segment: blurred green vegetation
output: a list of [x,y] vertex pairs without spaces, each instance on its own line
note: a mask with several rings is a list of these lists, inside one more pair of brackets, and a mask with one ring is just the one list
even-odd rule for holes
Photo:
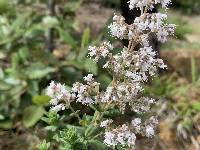
[[171,14],[168,20],[169,23],[172,23],[177,25],[177,27],[175,31],[175,38],[182,40],[185,40],[185,35],[192,32],[193,31],[189,24],[185,21],[178,15],[173,15],[173,12],[171,12]]
[[188,80],[183,77],[178,76],[176,73],[170,74],[165,75],[160,78],[155,78],[151,84],[145,88],[145,93],[154,97],[162,99],[157,105],[155,108],[155,113],[157,113],[162,119],[163,117],[170,122],[168,125],[175,134],[180,141],[181,142],[182,142],[187,139],[187,142],[190,142],[190,138],[191,136],[195,136],[199,134],[198,126],[198,122],[200,118],[200,101],[199,97],[200,81],[200,74],[198,73],[196,60],[193,58],[191,58],[191,80]]
[[119,7],[120,7],[120,0],[102,0],[104,5],[108,7],[116,7],[114,8]]
[[[91,60],[87,56],[87,49],[88,45],[91,40],[90,33],[90,29],[81,30],[82,34],[78,33],[79,27],[76,19],[75,18],[75,11],[81,5],[81,0],[71,0],[67,2],[62,1],[58,1],[57,6],[61,13],[58,12],[56,17],[46,15],[47,7],[46,2],[37,0],[37,1],[22,0],[14,1],[1,0],[0,3],[0,70],[0,128],[12,128],[16,122],[22,121],[24,126],[29,127],[33,126],[43,115],[45,111],[44,107],[47,106],[49,100],[48,97],[44,96],[44,90],[50,81],[51,80],[57,80],[65,83],[70,86],[76,81],[80,80],[88,71],[96,75],[98,72],[98,66]],[[56,47],[53,53],[48,52],[46,48],[46,35],[49,28],[53,28],[55,33],[54,38]],[[109,76],[105,74],[102,74],[97,78],[102,81],[105,77],[109,83]]]
[[200,8],[199,10],[200,6],[200,1],[198,0],[174,0],[173,2],[175,6],[175,7],[180,8],[180,11],[181,9],[183,13],[185,13],[190,14],[190,15],[195,13],[198,14],[200,13]]

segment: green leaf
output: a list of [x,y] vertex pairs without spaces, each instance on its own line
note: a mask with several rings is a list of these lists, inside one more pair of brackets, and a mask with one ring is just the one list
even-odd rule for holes
[[81,60],[85,58],[86,58],[86,56],[88,53],[88,49],[87,48],[89,43],[90,37],[90,29],[88,28],[84,30],[82,37],[81,47],[77,49],[78,53],[77,56],[78,54],[77,58]]
[[18,54],[19,53],[13,53],[11,56],[12,68],[13,70],[17,70],[17,68],[19,64],[20,58]]
[[56,126],[49,126],[45,127],[46,130],[51,131],[53,132],[57,130],[58,127]]
[[43,23],[44,28],[48,29],[51,28],[55,27],[60,24],[59,23],[59,22],[57,18],[55,17],[49,16],[45,16],[42,21]]
[[68,2],[64,7],[65,14],[66,13],[72,13],[76,11],[76,9],[78,9],[81,4],[82,0],[69,0]]
[[101,87],[102,85],[104,89],[105,88],[112,82],[112,78],[108,75],[104,74],[101,74],[98,78],[98,79],[101,84]]
[[75,127],[77,131],[80,135],[84,135],[85,131],[83,127],[77,126],[75,126],[68,124],[67,127],[69,129],[73,127]]
[[48,142],[45,141],[47,140],[44,140],[37,146],[39,150],[49,150],[50,146],[50,143]]
[[10,6],[9,1],[5,0],[0,0],[0,14],[6,13],[11,7]]
[[86,120],[80,120],[79,123],[81,126],[87,126],[88,125],[88,121]]
[[78,44],[77,43],[73,37],[71,36],[69,32],[64,30],[61,28],[56,28],[58,29],[61,40],[62,40],[68,44],[74,47]]
[[195,58],[192,57],[191,60],[191,71],[192,83],[195,83],[197,78],[197,74],[196,63]]
[[68,61],[69,65],[71,65],[76,68],[82,70],[85,68],[84,64],[82,62],[74,60],[70,60],[72,61]]
[[91,124],[86,128],[85,133],[86,138],[87,137],[92,135],[98,131],[98,127],[97,127],[92,124]]
[[10,78],[6,78],[5,81],[7,84],[14,85],[18,85],[22,82],[20,80],[15,78],[9,77]]
[[7,55],[5,53],[1,52],[0,53],[0,59],[5,59]]
[[90,140],[89,142],[88,140],[88,145],[90,150],[106,150],[107,149],[105,145],[101,142],[97,140]]
[[0,121],[0,128],[3,129],[8,129],[12,128],[13,124],[11,120],[4,120]]
[[53,111],[50,110],[49,112],[45,113],[46,117],[42,117],[41,120],[42,120],[48,124],[50,125],[54,125],[59,121],[60,117],[59,113],[58,115],[57,112]]
[[0,68],[0,79],[3,79],[5,75],[4,76],[4,72],[2,68]]
[[120,115],[120,113],[118,109],[111,109],[109,110],[104,112],[104,115],[107,117],[115,117]]
[[45,95],[41,95],[37,96],[34,96],[32,100],[33,103],[39,105],[44,105],[49,103],[50,99],[50,97]]
[[96,63],[90,59],[86,59],[84,64],[85,70],[94,74],[95,75],[97,75],[98,71],[98,67]]
[[1,113],[0,116],[0,120],[4,120],[5,118]]
[[23,123],[25,126],[26,127],[31,127],[35,125],[41,118],[45,112],[44,108],[40,106],[37,106],[33,105],[28,107],[24,110]]
[[43,26],[39,24],[35,24],[33,25],[27,29],[23,36],[26,38],[32,38],[37,37],[43,35],[45,31],[44,27],[41,27]]
[[39,82],[36,80],[30,80],[28,83],[28,92],[32,97],[36,95],[38,95],[39,91]]
[[26,13],[24,14],[22,16],[22,13],[19,17],[18,15],[17,18],[13,21],[12,25],[12,29],[16,32],[18,31],[19,33],[20,29],[25,29],[23,28],[25,24],[26,21],[27,23],[27,19],[30,17],[30,13]]
[[24,62],[28,60],[27,59],[30,55],[27,47],[24,47],[20,49],[18,53],[21,58]]
[[56,68],[48,67],[47,67],[40,63],[34,63],[36,64],[32,64],[28,69],[27,67],[26,74],[27,75],[29,79],[40,79],[46,76],[51,73],[55,72],[57,70]]
[[8,84],[4,81],[0,80],[0,90],[4,90],[2,91],[9,90],[11,87],[12,86]]
[[200,102],[195,102],[197,103],[193,103],[192,106],[193,108],[199,111],[200,111]]
[[88,46],[90,38],[90,29],[88,28],[84,30],[82,38],[81,47],[82,49]]
[[77,142],[73,144],[73,150],[88,150],[87,145],[83,142]]
[[192,120],[191,119],[186,117],[186,119],[185,117],[182,123],[183,127],[190,131],[192,129],[193,125]]

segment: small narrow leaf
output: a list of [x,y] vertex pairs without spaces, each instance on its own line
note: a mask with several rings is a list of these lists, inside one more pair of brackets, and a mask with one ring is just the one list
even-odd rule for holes
[[88,46],[90,38],[90,29],[88,28],[84,30],[82,38],[81,47],[82,49]]

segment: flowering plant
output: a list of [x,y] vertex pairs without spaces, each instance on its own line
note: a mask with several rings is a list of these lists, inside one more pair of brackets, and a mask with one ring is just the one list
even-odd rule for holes
[[[106,89],[105,91],[100,89],[100,83],[96,82],[91,73],[84,77],[85,84],[77,82],[73,84],[72,88],[69,91],[66,86],[52,81],[47,89],[47,94],[51,99],[50,103],[52,106],[48,115],[48,117],[43,119],[50,124],[56,120],[58,120],[59,116],[58,112],[63,111],[70,112],[70,116],[75,116],[79,121],[78,127],[74,125],[67,126],[68,130],[61,131],[55,138],[64,147],[70,149],[75,149],[73,146],[75,141],[86,145],[92,141],[90,140],[98,140],[104,137],[103,144],[114,149],[123,148],[132,148],[135,146],[136,136],[139,134],[150,138],[154,136],[155,132],[155,127],[158,123],[158,122],[155,116],[144,117],[143,113],[147,113],[150,111],[151,105],[155,103],[154,99],[142,96],[143,84],[148,81],[148,77],[152,77],[157,73],[157,68],[161,68],[163,69],[167,67],[163,62],[163,60],[156,57],[156,53],[150,45],[148,40],[150,35],[155,34],[158,40],[163,43],[167,41],[167,37],[174,34],[175,24],[166,24],[167,15],[160,13],[148,13],[148,10],[153,9],[155,5],[160,4],[166,9],[171,2],[170,0],[131,0],[128,2],[130,10],[137,7],[141,11],[141,15],[135,19],[133,24],[127,24],[123,16],[114,15],[113,20],[109,27],[111,35],[116,38],[129,40],[129,44],[128,47],[124,47],[120,53],[116,54],[113,53],[114,46],[109,42],[104,42],[98,46],[89,46],[89,57],[97,62],[101,59],[105,59],[106,63],[102,66],[112,74],[113,79],[110,85]],[[113,115],[108,115],[111,111],[115,110],[118,116],[125,114],[127,108],[135,113],[137,117],[125,120],[128,122],[118,123]],[[83,110],[75,110],[77,103],[91,108],[93,111],[87,111],[88,115],[81,113]],[[139,50],[135,48],[139,46]]]

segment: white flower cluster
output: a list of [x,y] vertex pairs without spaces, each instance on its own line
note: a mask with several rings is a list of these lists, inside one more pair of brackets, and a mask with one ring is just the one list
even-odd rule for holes
[[130,11],[131,10],[134,8],[139,8],[143,13],[144,7],[147,7],[149,9],[153,9],[155,4],[161,4],[163,8],[167,8],[170,3],[171,5],[171,0],[132,0],[128,1]]
[[135,144],[136,139],[136,135],[132,132],[130,131],[128,126],[124,124],[120,128],[114,129],[111,131],[109,131],[105,132],[104,141],[104,143],[110,147],[116,148],[115,147],[115,146],[120,145],[124,146],[127,145],[129,147],[133,147]]
[[113,49],[112,43],[111,45],[110,42],[103,42],[99,47],[93,46],[89,46],[89,55],[90,57],[94,57],[94,59],[96,62],[102,57],[104,58],[109,55],[110,51],[114,50]]
[[143,89],[142,83],[148,80],[148,75],[153,76],[154,76],[157,71],[157,68],[164,68],[168,67],[164,64],[162,59],[158,59],[156,58],[156,54],[150,46],[145,47],[141,48],[137,51],[131,50],[127,48],[124,48],[121,54],[113,55],[111,52],[106,63],[103,67],[109,69],[112,73],[113,71],[113,75],[115,78],[115,84],[111,84],[113,85],[108,87],[107,88],[105,92],[102,91],[100,97],[100,102],[105,103],[113,103],[116,105],[118,105],[121,111],[124,112],[127,102],[133,109],[133,111],[138,112],[147,112],[150,108],[150,104],[152,104],[152,100],[148,100],[148,98],[138,98],[138,93],[142,91]]
[[137,99],[134,101],[132,101],[130,105],[132,106],[132,110],[139,114],[145,113],[149,111],[151,106],[151,105],[155,103],[155,100],[154,99],[145,97],[140,97],[142,98]]
[[[127,105],[135,112],[139,114],[145,113],[149,111],[151,107],[151,105],[155,103],[154,99],[143,97],[141,93],[143,90],[143,84],[147,81],[149,76],[151,77],[155,75],[158,67],[163,69],[167,67],[163,62],[163,60],[156,57],[156,53],[150,45],[148,40],[150,35],[155,34],[160,42],[166,42],[169,35],[173,35],[174,33],[175,25],[171,24],[166,24],[167,15],[159,13],[151,14],[147,13],[147,10],[152,9],[155,4],[160,4],[165,8],[172,2],[169,0],[129,0],[129,5],[130,9],[137,8],[141,9],[141,16],[136,18],[133,24],[128,25],[125,21],[124,17],[120,16],[114,15],[113,19],[113,23],[109,26],[110,32],[114,37],[121,39],[128,39],[129,43],[128,47],[124,47],[121,53],[113,54],[113,45],[109,42],[103,42],[99,47],[95,46],[89,46],[89,56],[96,62],[103,58],[106,62],[102,67],[107,69],[113,76],[113,82],[104,90],[100,90],[99,83],[94,81],[93,74],[89,74],[84,78],[85,84],[77,82],[73,84],[71,91],[67,91],[65,86],[52,81],[47,89],[47,95],[52,98],[50,102],[54,111],[58,111],[67,109],[72,101],[80,103],[88,106],[92,104],[99,105],[105,112],[111,108],[118,108],[123,115],[124,112]],[[149,119],[143,120],[141,118],[137,118],[131,121],[131,123],[124,124],[116,128],[112,129],[113,120],[109,119],[104,121],[99,126],[106,129],[104,142],[107,146],[114,147],[118,145],[127,146],[131,148],[134,147],[136,139],[136,134],[140,134],[147,137],[152,137],[155,133],[155,127],[158,122],[154,116]],[[135,49],[139,46],[139,49]]]
[[112,119],[108,119],[106,120],[102,122],[101,121],[100,127],[107,127],[114,121]]
[[116,37],[120,39],[123,39],[124,37],[127,33],[127,25],[125,23],[125,18],[121,16],[114,15],[113,20],[114,22],[108,27],[111,31],[111,34]]
[[[130,147],[130,148],[135,146],[136,136],[136,134],[140,134],[142,135],[150,138],[154,136],[155,134],[155,127],[158,123],[157,119],[153,116],[143,123],[142,122],[141,118],[136,118],[132,120],[130,125],[123,124],[123,125],[114,129],[110,128],[110,124],[114,121],[107,120],[101,123],[102,124],[104,124],[101,126],[106,128],[106,131],[104,137],[104,143],[110,147],[111,147],[115,148],[117,145],[126,146]],[[109,127],[108,125],[109,123]]]
[[88,86],[78,82],[74,84],[73,85],[72,89],[73,93],[74,97],[75,97],[77,102],[80,102],[84,105],[92,104],[94,103],[93,99],[89,96],[88,90]]
[[70,92],[67,89],[66,91],[66,86],[59,83],[55,83],[53,80],[47,88],[46,93],[51,99],[50,103],[53,107],[52,106],[52,110],[57,112],[64,109],[68,108],[71,102],[74,101],[82,103],[83,105],[87,105],[94,104],[95,102],[92,98],[91,94],[89,93],[93,92],[94,89],[98,89],[99,85],[99,83],[95,82],[94,83],[93,74],[89,74],[83,79],[88,83],[84,85],[84,84],[78,82],[74,83],[72,88]]
[[168,36],[172,35],[174,34],[174,30],[176,26],[173,24],[169,24],[165,23],[167,18],[167,14],[157,13],[152,14],[146,13],[144,15],[143,13],[140,17],[136,17],[133,24],[127,25],[129,24],[125,23],[125,20],[123,16],[120,16],[114,15],[113,19],[113,23],[109,26],[111,35],[120,39],[127,39],[136,41],[141,43],[141,45],[148,46],[148,38],[147,38],[149,33],[153,33],[157,35],[158,41],[159,41],[163,43],[167,41]]
[[[52,80],[46,91],[46,94],[50,97],[51,97],[50,103],[52,106],[52,110],[56,111],[57,112],[61,110],[62,110],[66,109],[64,108],[70,105],[71,94],[68,92],[65,86],[66,85],[59,84],[61,83],[56,83],[53,81]],[[65,103],[65,104],[61,102],[64,101]]]
[[146,121],[145,133],[146,137],[153,137],[155,134],[155,127],[158,123],[158,121],[153,115],[148,121],[147,123]]
[[141,118],[135,118],[135,119],[131,121],[131,123],[133,127],[135,130],[135,131],[137,134],[140,133],[141,129],[141,122],[142,124]]

